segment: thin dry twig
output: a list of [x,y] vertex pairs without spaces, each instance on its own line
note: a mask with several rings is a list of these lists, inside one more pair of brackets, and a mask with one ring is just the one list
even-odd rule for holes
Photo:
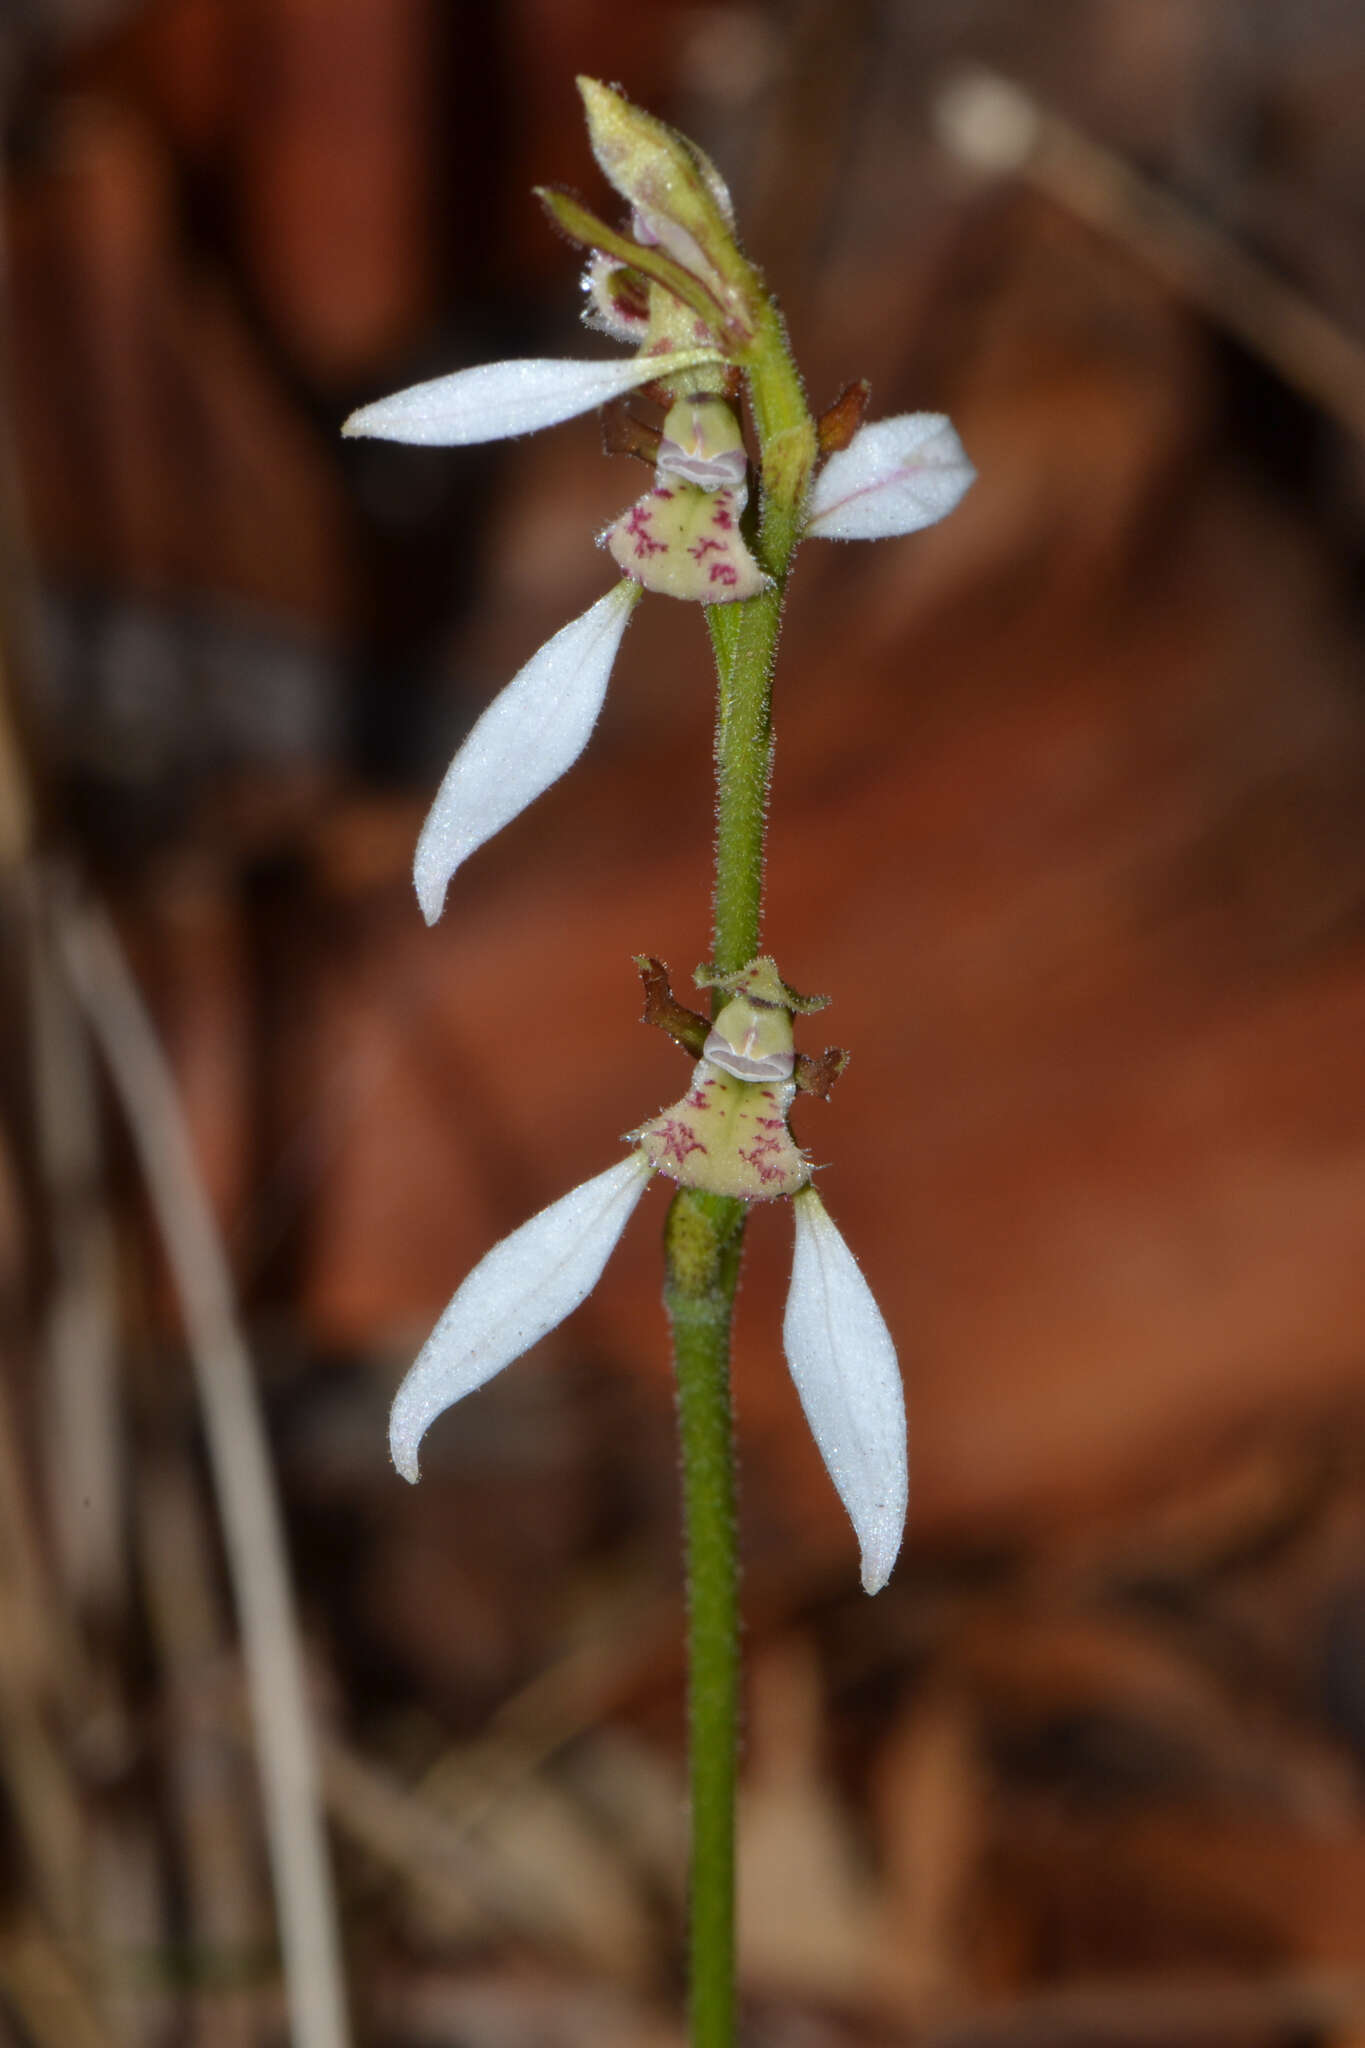
[[248,2048],[261,2034],[261,2003],[250,1977],[234,1983],[232,1970],[259,1949],[269,1910],[262,1899],[252,1815],[241,1799],[246,1766],[242,1745],[223,1728],[212,1697],[223,1667],[230,1629],[213,1568],[209,1507],[186,1459],[152,1456],[140,1465],[135,1498],[139,1551],[150,1629],[164,1676],[167,1772],[178,1793],[175,1808],[184,1855],[185,1900],[192,1949],[212,1970],[211,1988],[194,1984],[193,2028],[196,2048]]
[[78,1612],[112,1614],[126,1599],[125,1551],[122,1534],[127,1482],[119,1416],[116,1327],[116,1252],[112,1223],[103,1192],[96,1088],[90,1042],[66,976],[54,955],[37,868],[30,867],[19,879],[27,945],[35,1152],[44,1195],[54,1272],[44,1320],[43,1439],[57,1561]]
[[1080,132],[1011,81],[990,71],[974,70],[951,80],[940,93],[935,112],[940,137],[958,157],[988,172],[1020,176],[1099,231],[1132,249],[1153,271],[1272,366],[1284,380],[1358,436],[1365,439],[1365,348],[1297,289],[1163,189],[1138,175],[1120,156]]
[[51,1728],[45,1708],[51,1704],[64,1660],[50,1584],[43,1569],[24,1468],[7,1401],[0,1401],[0,1644],[0,1773],[35,1896],[50,1924],[68,1939],[77,1937],[82,1927],[86,1843],[79,1795],[70,1764]]
[[112,926],[100,910],[54,903],[61,953],[128,1119],[181,1306],[202,1411],[240,1625],[261,1773],[266,1832],[275,1889],[294,2048],[344,2048],[348,2035],[334,1897],[320,1806],[317,1769],[279,1504],[249,1354],[235,1311],[230,1272],[200,1176],[171,1072]]

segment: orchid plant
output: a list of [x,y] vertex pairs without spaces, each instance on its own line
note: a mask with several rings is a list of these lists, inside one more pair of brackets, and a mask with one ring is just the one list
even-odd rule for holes
[[[910,534],[950,513],[974,475],[950,422],[934,413],[864,422],[868,387],[853,384],[817,422],[809,413],[776,304],[737,241],[728,190],[702,151],[610,88],[579,80],[597,164],[630,209],[626,228],[611,227],[562,191],[540,192],[553,221],[587,250],[585,318],[633,352],[621,360],[518,360],[454,372],[361,408],[343,431],[421,444],[463,445],[526,433],[605,406],[618,444],[650,463],[650,486],[599,538],[621,575],[612,588],[536,652],[473,726],[448,769],[418,840],[413,877],[424,917],[436,922],[458,866],[565,772],[588,744],[630,616],[643,590],[704,606],[717,670],[717,836],[711,961],[696,979],[713,993],[711,1021],[676,1000],[660,962],[641,955],[647,1021],[665,1029],[696,1061],[686,1093],[628,1135],[628,1153],[495,1245],[459,1288],[395,1396],[389,1442],[399,1473],[416,1481],[420,1440],[439,1415],[532,1346],[586,1299],[651,1179],[675,1183],[665,1229],[665,1294],[678,1377],[688,1572],[692,1807],[692,2038],[698,2048],[727,2048],[733,2039],[733,1821],[739,1626],[729,1383],[730,1328],[745,1221],[754,1202],[791,1200],[796,1245],[782,1337],[810,1429],[859,1539],[866,1590],[885,1585],[901,1543],[907,1496],[905,1416],[896,1349],[868,1286],[822,1202],[788,1120],[798,1092],[827,1097],[848,1056],[797,1054],[792,1020],[824,1004],[796,994],[758,943],[771,751],[770,686],[786,579],[802,538],[871,539]],[[657,426],[619,408],[637,392],[663,411]],[[752,505],[743,400],[756,446],[758,506]]]

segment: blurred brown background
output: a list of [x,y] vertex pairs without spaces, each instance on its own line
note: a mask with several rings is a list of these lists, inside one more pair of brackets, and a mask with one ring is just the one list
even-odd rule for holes
[[[749,1674],[742,1943],[749,2036],[757,2044],[1349,2044],[1365,2039],[1365,685],[1361,661],[1365,287],[1365,20],[1351,1],[1102,0],[618,5],[620,0],[11,0],[0,35],[4,127],[4,646],[43,856],[77,863],[112,907],[173,1059],[242,1299],[290,1522],[360,2041],[504,2048],[678,2040],[682,1807],[677,1497],[652,1198],[583,1313],[433,1434],[415,1493],[387,1466],[385,1402],[446,1295],[489,1241],[615,1156],[617,1136],[681,1090],[682,1059],[637,1018],[632,953],[662,954],[682,985],[706,949],[710,706],[702,621],[660,600],[641,608],[585,761],[469,866],[428,934],[407,879],[414,832],[459,734],[537,644],[607,585],[591,537],[639,488],[587,419],[521,444],[445,453],[339,441],[339,421],[361,399],[488,355],[581,352],[576,258],[547,229],[528,187],[562,180],[607,206],[580,129],[574,72],[613,79],[705,144],[732,182],[747,244],[780,292],[815,406],[866,374],[876,411],[949,410],[981,474],[960,512],[919,539],[802,554],[780,668],[768,940],[795,984],[829,991],[850,1074],[798,1127],[901,1344],[912,1425],[912,1529],[893,1585],[864,1603],[850,1536],[805,1432],[778,1348],[790,1219],[756,1218],[738,1331]],[[0,2039],[26,2044],[274,2041],[281,2003],[232,1616],[180,1329],[119,1117],[91,1101],[79,1046],[54,1084],[75,1122],[76,1182],[45,1163],[18,834],[9,829],[0,1285],[7,1358],[0,1450]],[[1138,175],[1325,316],[1291,363],[1174,218],[1120,183],[1100,219],[1081,157],[989,178],[947,147],[934,107],[969,63],[1004,71]],[[72,1273],[71,1203],[103,1249]],[[52,1393],[52,1326],[65,1315],[67,1379]]]

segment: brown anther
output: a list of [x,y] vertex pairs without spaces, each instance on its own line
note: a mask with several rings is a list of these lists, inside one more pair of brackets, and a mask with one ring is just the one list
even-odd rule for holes
[[817,422],[817,436],[820,456],[827,457],[847,447],[862,424],[870,399],[871,386],[866,379],[859,379],[844,388],[830,407],[821,414]]

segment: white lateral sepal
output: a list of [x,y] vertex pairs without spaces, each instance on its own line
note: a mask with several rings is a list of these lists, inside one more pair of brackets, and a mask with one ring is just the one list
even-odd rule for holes
[[820,1453],[852,1521],[862,1552],[862,1580],[866,1592],[877,1593],[888,1579],[901,1544],[907,1505],[906,1421],[900,1372],[890,1333],[857,1264],[814,1189],[809,1186],[794,1196],[795,1244],[792,1278],[784,1319],[784,1346],[794,1383]]
[[428,925],[440,918],[450,877],[470,853],[505,826],[568,769],[584,749],[601,710],[614,660],[640,588],[626,579],[543,645],[481,715],[452,760],[418,838],[414,862],[414,886]]
[[381,438],[417,445],[469,445],[537,431],[595,409],[648,382],[719,358],[712,347],[621,360],[517,359],[475,366],[414,385],[354,411],[342,427],[344,436]]
[[554,1328],[585,1300],[597,1282],[652,1174],[649,1164],[637,1152],[549,1206],[493,1247],[458,1289],[399,1388],[390,1413],[389,1450],[399,1474],[414,1484],[419,1477],[418,1450],[427,1428],[446,1409],[490,1379]]
[[845,449],[832,455],[815,478],[807,508],[806,535],[838,539],[877,539],[908,534],[939,521],[956,507],[977,474],[946,415],[920,413],[896,416],[862,426]]

